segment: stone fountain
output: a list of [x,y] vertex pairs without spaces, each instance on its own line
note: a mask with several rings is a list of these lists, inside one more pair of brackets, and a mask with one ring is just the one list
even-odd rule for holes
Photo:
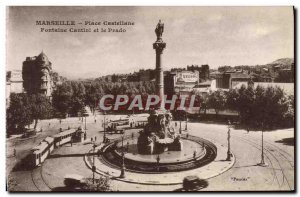
[[139,154],[157,154],[161,153],[165,151],[181,151],[183,147],[182,143],[180,139],[180,135],[176,133],[174,129],[171,125],[172,115],[169,111],[165,110],[152,110],[148,119],[148,123],[145,127],[143,131],[140,131],[140,136],[139,134],[137,145]]
[[[106,144],[102,149],[103,154],[100,155],[102,161],[107,165],[120,168],[122,177],[124,177],[124,167],[126,163],[126,170],[130,170],[134,172],[149,173],[160,173],[184,171],[201,167],[213,161],[216,157],[217,153],[217,149],[215,145],[207,140],[194,136],[181,135],[175,131],[172,125],[172,114],[164,108],[164,87],[162,63],[162,55],[163,51],[166,46],[162,39],[162,34],[164,29],[164,25],[160,20],[156,27],[155,31],[157,39],[153,46],[156,52],[156,90],[160,100],[160,108],[153,110],[151,110],[147,125],[140,131],[138,136],[132,135],[124,136]],[[124,154],[124,144],[128,145]]]
[[164,81],[162,65],[162,53],[167,44],[162,40],[162,36],[164,29],[164,25],[160,20],[156,27],[155,32],[158,39],[153,43],[153,47],[156,52],[156,89],[158,95],[160,99],[160,109],[150,111],[150,115],[148,119],[148,123],[145,127],[143,131],[141,131],[138,140],[138,152],[141,154],[155,154],[170,150],[177,151],[182,151],[182,143],[180,139],[180,135],[176,134],[173,127],[171,125],[172,118],[172,114],[168,111],[164,109]]

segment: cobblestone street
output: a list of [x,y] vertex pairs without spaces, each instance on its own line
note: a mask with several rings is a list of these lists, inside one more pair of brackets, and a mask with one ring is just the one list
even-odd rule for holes
[[[235,163],[230,169],[214,177],[208,179],[209,186],[202,191],[209,191],[262,190],[294,190],[294,129],[278,130],[264,133],[264,150],[266,163],[268,163],[268,167],[261,167],[257,165],[260,161],[261,157],[261,132],[252,132],[248,133],[244,130],[239,130],[231,129],[231,150],[235,157]],[[46,120],[41,122],[40,126],[44,128],[43,132],[29,139],[23,139],[17,138],[11,139],[7,139],[7,172],[16,183],[14,187],[14,191],[49,191],[64,186],[63,182],[65,174],[77,174],[87,177],[92,177],[92,171],[89,169],[84,160],[84,155],[89,152],[92,148],[91,138],[97,137],[97,144],[101,144],[103,137],[101,122],[102,116],[98,114],[96,124],[93,117],[87,117],[87,141],[80,143],[66,144],[54,150],[41,167],[31,170],[19,170],[13,167],[30,153],[30,149],[39,143],[45,136],[52,135],[58,132],[59,127],[70,127],[74,128],[84,124],[77,118],[73,118],[65,120],[60,124],[58,120]],[[227,148],[227,125],[202,123],[188,123],[188,134],[209,139]],[[166,191],[181,190],[182,184],[168,185],[158,185],[130,183],[118,180],[110,180],[111,187],[115,191]],[[219,154],[216,162],[221,162],[226,159],[226,151]],[[122,136],[120,134],[109,134],[106,136],[110,139]],[[135,129],[125,131],[126,135],[139,130]],[[143,174],[137,174],[141,180],[148,178]],[[17,151],[17,156],[13,157],[13,148],[15,147]],[[101,175],[96,174],[96,178]]]

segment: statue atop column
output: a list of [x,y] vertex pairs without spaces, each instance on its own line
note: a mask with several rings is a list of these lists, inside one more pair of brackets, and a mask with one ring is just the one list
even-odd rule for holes
[[162,42],[162,34],[164,30],[164,25],[161,21],[160,19],[156,27],[155,31],[157,38],[157,42]]
[[165,110],[164,99],[164,79],[162,61],[162,53],[166,46],[162,39],[162,35],[164,30],[164,25],[160,19],[155,29],[157,39],[153,46],[156,52],[156,83],[157,93],[160,99],[161,104],[159,108],[155,110],[150,111],[150,115],[148,118],[148,123],[140,133],[138,139],[137,145],[139,154],[157,154],[161,153],[165,151],[181,151],[183,147],[182,141],[180,139],[180,135],[176,132],[171,124],[172,120],[172,115],[170,111]]

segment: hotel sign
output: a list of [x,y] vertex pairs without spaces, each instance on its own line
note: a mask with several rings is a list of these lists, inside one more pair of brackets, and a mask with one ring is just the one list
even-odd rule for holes
[[199,78],[199,77],[198,73],[190,72],[181,72],[183,73],[178,73],[177,78],[177,80],[175,81],[180,82],[198,82]]

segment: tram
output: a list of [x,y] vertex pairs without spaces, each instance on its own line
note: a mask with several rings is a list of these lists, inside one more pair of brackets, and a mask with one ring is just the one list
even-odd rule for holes
[[65,131],[64,131],[53,136],[54,140],[54,143],[55,147],[59,147],[59,146],[69,142],[71,142],[71,141],[77,130],[75,129],[70,129]]
[[64,131],[55,135],[52,137],[49,136],[45,138],[42,142],[32,149],[31,160],[31,164],[34,166],[38,166],[42,164],[45,160],[51,153],[54,149],[55,148],[66,143],[71,142],[72,139],[76,133],[77,130],[75,129],[70,129],[65,131]]
[[33,166],[37,166],[43,163],[46,158],[50,155],[54,148],[54,139],[51,137],[46,137],[41,143],[32,149],[32,164]]

